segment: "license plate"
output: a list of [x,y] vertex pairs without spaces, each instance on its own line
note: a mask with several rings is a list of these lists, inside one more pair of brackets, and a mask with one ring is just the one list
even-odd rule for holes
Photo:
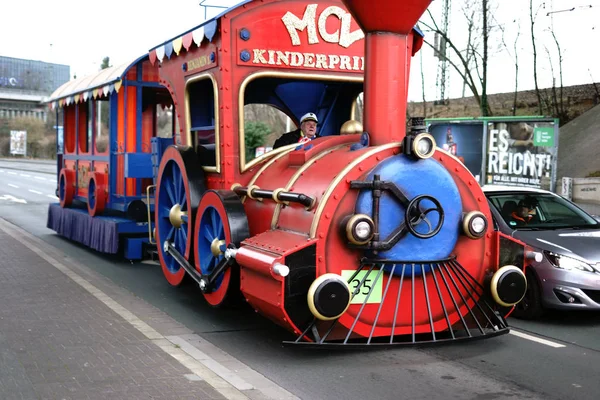
[[[368,304],[377,303],[381,303],[382,297],[382,277],[381,275],[376,283],[375,280],[378,274],[378,271],[373,271],[364,279],[369,272],[370,271],[360,271],[350,282],[349,280],[356,271],[354,270],[343,270],[341,275],[348,283],[350,287],[351,293],[358,291],[351,300],[351,304],[362,304],[366,302]],[[362,285],[358,288],[362,281]]]

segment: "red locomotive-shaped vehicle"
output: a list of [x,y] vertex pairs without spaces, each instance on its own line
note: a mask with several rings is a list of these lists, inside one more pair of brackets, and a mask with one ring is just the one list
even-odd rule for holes
[[[50,207],[49,227],[101,251],[114,252],[119,243],[133,259],[144,245],[155,243],[162,269],[169,284],[178,286],[187,276],[195,279],[209,304],[219,307],[240,293],[254,309],[297,335],[296,343],[319,345],[407,344],[492,336],[509,332],[503,314],[522,298],[526,288],[524,247],[493,230],[488,202],[473,176],[455,156],[440,149],[417,119],[407,133],[406,104],[411,57],[420,49],[424,37],[414,26],[431,0],[379,1],[376,8],[364,0],[284,1],[247,1],[150,50],[149,54],[127,65],[57,90],[51,101],[63,108],[66,150],[60,156],[59,205]],[[255,106],[275,108],[297,123],[308,112],[318,123],[318,135],[256,155],[244,122]],[[340,134],[341,127],[358,116],[357,99],[364,93],[364,129],[358,134]],[[108,102],[107,149],[97,153],[102,101]],[[162,136],[157,128],[158,111],[165,107],[171,110],[173,135]],[[68,206],[77,202],[87,204],[89,213]],[[101,241],[110,236],[110,249]],[[138,235],[145,229],[149,237]]]

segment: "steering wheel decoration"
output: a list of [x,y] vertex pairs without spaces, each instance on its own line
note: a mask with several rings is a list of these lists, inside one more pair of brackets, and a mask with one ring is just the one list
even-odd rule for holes
[[[434,197],[426,195],[419,195],[411,200],[406,209],[405,216],[406,226],[409,232],[416,237],[422,239],[427,239],[433,237],[441,230],[444,220],[444,211],[439,201]],[[424,221],[428,228],[428,232],[422,233],[417,231],[417,226],[421,225]],[[432,226],[431,215],[435,215],[436,212],[438,216],[438,220],[435,226]],[[433,203],[434,207],[424,208],[420,205],[425,201]]]

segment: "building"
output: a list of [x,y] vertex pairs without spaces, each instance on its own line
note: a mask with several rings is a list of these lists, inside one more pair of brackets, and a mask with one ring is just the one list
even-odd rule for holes
[[0,119],[10,119],[18,117],[31,117],[47,121],[48,106],[42,103],[55,89],[70,80],[70,67],[66,65],[48,63],[44,62],[0,56]]

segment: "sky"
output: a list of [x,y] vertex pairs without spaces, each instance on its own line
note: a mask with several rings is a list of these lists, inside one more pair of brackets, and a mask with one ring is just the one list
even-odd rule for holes
[[[109,56],[112,65],[118,65],[135,59],[154,47],[196,26],[223,10],[214,7],[206,8],[199,5],[202,0],[105,0],[98,2],[75,0],[21,0],[3,2],[0,26],[0,55],[65,64],[71,66],[71,76],[83,77],[97,71],[104,57]],[[540,87],[552,86],[552,74],[545,48],[550,51],[556,75],[558,79],[558,62],[555,42],[547,29],[552,26],[563,52],[563,80],[565,86],[590,83],[594,80],[600,83],[600,62],[596,60],[595,48],[600,41],[600,0],[533,0],[535,5],[541,5],[536,21],[536,33],[538,48],[538,70]],[[492,4],[494,17],[492,22],[505,28],[505,41],[512,50],[517,32],[521,32],[517,44],[520,65],[519,90],[533,89],[533,63],[528,0],[487,0]],[[513,56],[500,46],[500,35],[497,29],[490,38],[491,53],[489,63],[488,93],[511,92],[514,88],[515,72]],[[412,60],[409,94],[409,101],[421,101],[423,97],[421,67],[424,75],[425,97],[429,102],[437,97],[436,79],[438,64],[431,49],[426,46]],[[467,45],[466,23],[460,8],[467,0],[451,0],[450,36],[461,49]],[[461,97],[463,86],[458,75],[452,72],[447,83],[447,92],[450,98]],[[203,4],[217,6],[232,6],[240,0],[206,0]],[[434,0],[429,8],[434,16],[438,19],[444,0]],[[426,39],[433,41],[432,34],[426,34]],[[559,12],[571,8],[576,10]]]

